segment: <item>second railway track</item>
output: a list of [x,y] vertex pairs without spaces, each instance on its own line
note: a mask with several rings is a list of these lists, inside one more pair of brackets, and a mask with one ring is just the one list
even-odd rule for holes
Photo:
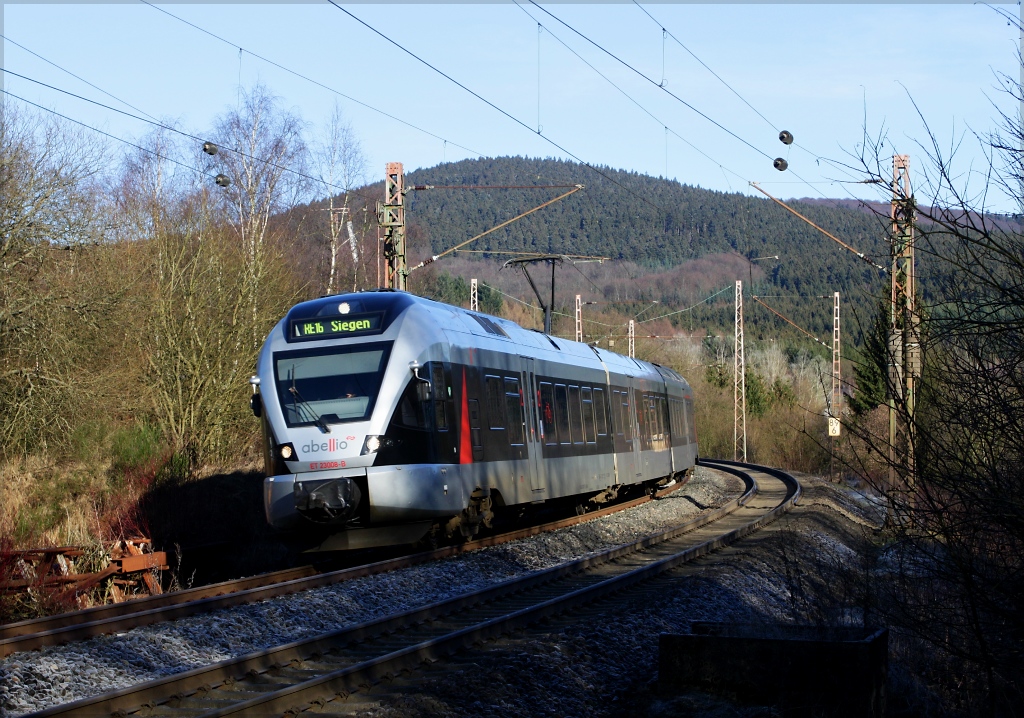
[[766,525],[791,507],[799,495],[799,484],[784,472],[723,462],[706,462],[709,467],[743,476],[749,488],[741,497],[689,523],[626,545],[619,546],[575,561],[443,601],[332,632],[43,711],[34,716],[121,714],[203,716],[294,713],[314,708],[318,713],[344,709],[344,702],[337,699],[425,661],[435,660],[463,647],[510,632],[544,618],[602,598],[732,542]]

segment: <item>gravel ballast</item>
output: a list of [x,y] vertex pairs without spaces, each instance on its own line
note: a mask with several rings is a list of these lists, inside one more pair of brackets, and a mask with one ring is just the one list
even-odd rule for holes
[[513,637],[501,639],[390,683],[385,697],[357,694],[331,709],[358,718],[417,718],[454,717],[505,718],[544,716],[665,718],[694,717],[709,718],[779,716],[777,707],[734,704],[721,697],[695,692],[677,696],[659,695],[656,683],[659,633],[686,633],[694,620],[753,623],[856,624],[862,619],[856,608],[863,601],[864,579],[857,560],[881,519],[877,506],[851,491],[813,477],[801,476],[805,496],[794,510],[759,533],[629,591],[624,596],[531,628]]
[[608,547],[627,543],[688,520],[733,498],[743,487],[737,479],[699,467],[688,485],[663,499],[582,524],[452,558],[251,604],[136,629],[125,633],[10,656],[0,662],[0,716],[14,716],[158,678],[420,606],[590,555]]

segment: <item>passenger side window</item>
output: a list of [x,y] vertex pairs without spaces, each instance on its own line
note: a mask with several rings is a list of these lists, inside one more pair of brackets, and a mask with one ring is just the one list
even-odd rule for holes
[[508,435],[509,443],[513,445],[524,445],[523,408],[519,380],[512,378],[504,378],[506,415],[508,419]]
[[573,443],[582,444],[584,440],[582,418],[582,412],[580,390],[579,386],[569,386],[569,401],[570,423],[572,433]]
[[593,393],[593,404],[595,412],[596,428],[598,436],[606,436],[608,432],[606,408],[603,389],[599,388],[594,388]]
[[584,431],[587,443],[596,443],[596,423],[594,417],[594,411],[593,392],[590,387],[582,387],[581,391]]
[[504,394],[501,377],[491,375],[487,375],[485,379],[487,402],[487,420],[489,428],[493,430],[502,430],[506,427],[505,415]]
[[567,390],[565,385],[559,384],[555,384],[555,414],[559,440],[560,444],[567,444],[571,443],[571,437],[569,421],[569,410]]
[[555,423],[555,412],[554,389],[552,384],[547,382],[540,382],[540,405],[542,426],[544,435],[544,440],[547,445],[556,445],[558,441],[557,431]]

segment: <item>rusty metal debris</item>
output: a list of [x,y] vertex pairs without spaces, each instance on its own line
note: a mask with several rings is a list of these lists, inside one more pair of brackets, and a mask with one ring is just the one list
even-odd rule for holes
[[94,600],[93,589],[106,583],[100,602],[118,603],[134,596],[161,594],[162,589],[156,572],[168,569],[166,552],[152,550],[152,541],[146,538],[119,540],[106,550],[105,566],[94,571],[78,573],[75,565],[90,553],[87,548],[74,546],[54,547],[0,551],[0,561],[12,566],[11,577],[0,581],[0,594],[12,594],[35,591],[53,593],[58,600],[74,601],[80,605]]

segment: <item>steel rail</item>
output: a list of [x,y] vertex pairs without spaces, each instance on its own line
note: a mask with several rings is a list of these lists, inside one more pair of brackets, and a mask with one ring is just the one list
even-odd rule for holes
[[321,573],[310,565],[158,595],[0,626],[0,658],[19,652],[81,640],[184,617],[267,599],[424,563],[574,525],[637,506],[681,488],[687,482],[679,481],[652,496],[646,496],[578,516],[537,525],[456,545],[344,569]]
[[[783,472],[764,472],[780,481],[785,491],[775,488],[759,495],[773,505],[753,507],[751,501],[759,492],[754,478],[738,467],[708,462],[706,466],[740,476],[749,486],[744,494],[716,510],[680,526],[569,563],[426,606],[318,636],[31,714],[37,717],[54,716],[127,714],[140,710],[212,717],[243,714],[294,713],[331,701],[427,661],[432,661],[470,644],[487,640],[623,589],[735,541],[768,524],[792,506],[800,495],[799,483]],[[726,531],[715,525],[724,520]]]
[[279,583],[316,574],[316,569],[311,566],[303,566],[241,579],[231,580],[172,592],[132,599],[119,603],[101,605],[59,614],[0,625],[0,657],[7,655],[4,642],[12,638],[42,633],[53,630],[120,616],[124,616],[155,608],[163,607],[274,583]]

